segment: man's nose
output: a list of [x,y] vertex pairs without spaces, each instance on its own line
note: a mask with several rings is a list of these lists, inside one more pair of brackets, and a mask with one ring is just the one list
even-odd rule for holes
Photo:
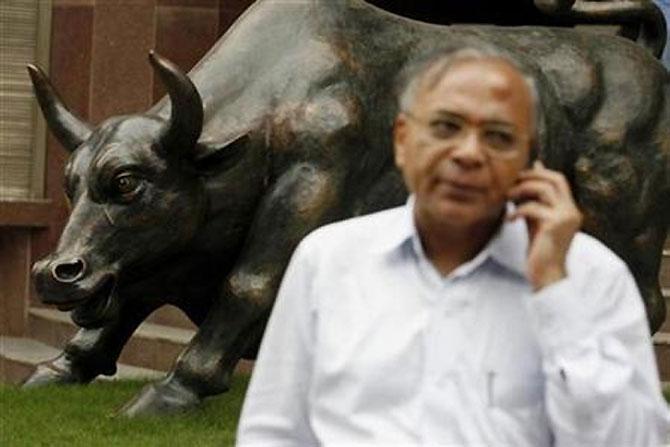
[[475,168],[483,165],[486,160],[486,155],[485,148],[481,140],[478,132],[473,129],[466,132],[461,140],[454,148],[451,155],[454,161],[464,167],[469,168]]

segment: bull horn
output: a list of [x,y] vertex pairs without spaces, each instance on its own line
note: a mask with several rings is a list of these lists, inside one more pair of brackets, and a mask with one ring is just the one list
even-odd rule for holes
[[92,129],[91,125],[78,117],[67,108],[64,104],[48,78],[40,68],[31,64],[26,67],[31,79],[35,94],[48,126],[65,149],[71,152],[81,145],[91,135]]
[[186,74],[181,71],[176,65],[151,50],[149,56],[150,63],[158,74],[167,89],[171,104],[169,123],[164,127],[161,139],[161,147],[178,147],[182,150],[187,150],[195,146],[201,134],[203,121],[203,107],[201,98],[195,86]]

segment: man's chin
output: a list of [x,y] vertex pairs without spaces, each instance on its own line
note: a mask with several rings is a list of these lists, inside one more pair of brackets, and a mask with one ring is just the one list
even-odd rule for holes
[[445,223],[456,226],[468,226],[480,224],[484,222],[498,220],[500,214],[500,210],[504,208],[504,204],[497,206],[492,205],[473,200],[455,200],[448,198],[441,198],[421,207],[417,211],[430,219],[431,221]]

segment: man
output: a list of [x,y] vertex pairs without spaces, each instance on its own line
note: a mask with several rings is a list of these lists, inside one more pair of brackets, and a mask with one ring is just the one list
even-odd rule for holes
[[394,130],[395,159],[412,194],[406,206],[322,227],[307,237],[293,255],[267,328],[244,405],[238,433],[238,445],[345,446],[357,445],[532,446],[660,446],[668,427],[667,409],[661,393],[642,301],[626,265],[595,239],[577,232],[582,220],[564,176],[537,163],[530,169],[538,110],[533,83],[510,61],[469,49],[430,60],[406,87]]

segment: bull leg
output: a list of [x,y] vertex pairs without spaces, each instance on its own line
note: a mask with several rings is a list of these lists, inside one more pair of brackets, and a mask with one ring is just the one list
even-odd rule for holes
[[649,324],[652,334],[659,330],[666,317],[665,299],[660,288],[659,275],[663,246],[667,233],[667,226],[663,223],[656,223],[652,221],[637,234],[633,239],[631,246],[626,252],[624,259],[628,264],[635,278],[645,304]]
[[99,375],[113,375],[116,371],[116,363],[120,354],[128,339],[145,318],[158,307],[160,303],[144,303],[140,304],[135,300],[123,300],[128,303],[120,311],[117,319],[100,328],[94,329],[81,328],[66,345],[62,353],[55,358],[39,364],[34,372],[23,384],[24,389],[51,384],[85,384],[90,382]]
[[[663,246],[667,231],[666,223],[660,222],[655,222],[656,216],[646,216],[649,223],[634,231],[628,230],[623,231],[610,223],[611,216],[603,212],[597,213],[588,208],[584,207],[585,221],[585,230],[599,238],[625,261],[634,277],[638,286],[646,308],[650,328],[653,333],[659,329],[665,319],[666,310],[665,303],[660,287],[658,275],[660,268]],[[619,206],[613,208],[623,215],[632,215],[632,211],[623,204],[618,204]]]
[[[665,318],[665,302],[659,286],[658,276],[663,246],[667,234],[669,213],[661,208],[665,195],[665,171],[636,165],[636,159],[624,154],[615,154],[611,148],[603,147],[594,155],[583,155],[575,162],[575,193],[585,217],[584,229],[600,239],[625,261],[635,278],[645,304],[652,333],[659,329]],[[648,150],[642,146],[635,151]]]
[[173,371],[165,380],[148,386],[122,410],[126,415],[157,414],[186,410],[200,403],[203,398],[224,392],[228,389],[231,375],[239,359],[258,342],[270,310],[284,270],[295,247],[306,233],[334,217],[333,212],[337,207],[339,183],[335,175],[303,163],[281,176],[261,204],[245,247],[236,266],[226,280],[219,297],[188,347],[179,358]]
[[[608,215],[603,212],[598,214],[587,208],[583,208],[586,217],[584,230],[599,238],[625,261],[634,277],[639,288],[646,310],[650,328],[652,333],[658,330],[665,319],[666,310],[665,303],[660,287],[658,275],[660,268],[663,246],[667,231],[665,223],[653,223],[654,216],[649,217],[650,223],[635,232],[629,231],[622,231],[608,222]],[[624,204],[614,207],[623,215],[627,215],[628,208]]]

